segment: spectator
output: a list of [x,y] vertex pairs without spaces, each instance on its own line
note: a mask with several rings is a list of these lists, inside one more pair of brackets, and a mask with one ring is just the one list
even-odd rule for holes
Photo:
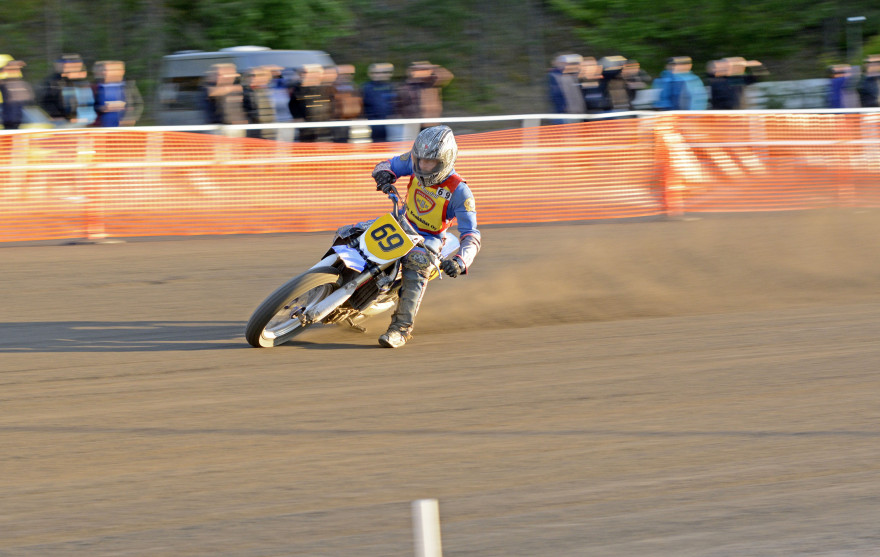
[[[268,66],[273,75],[269,88],[271,92],[273,100],[275,115],[275,121],[281,123],[290,123],[293,119],[289,108],[290,96],[290,91],[294,74],[293,69],[287,69],[276,66]],[[293,141],[294,137],[294,130],[289,128],[279,128],[277,131],[277,139],[284,141]]]
[[76,103],[76,118],[72,122],[79,126],[90,126],[94,125],[97,115],[95,109],[94,88],[88,79],[88,73],[84,63],[78,63],[72,70],[67,73],[68,78],[73,87]]
[[622,75],[626,85],[630,106],[632,107],[637,96],[640,91],[648,89],[651,80],[651,76],[646,71],[642,69],[639,62],[635,60],[625,60],[623,68]]
[[[324,89],[324,93],[329,100],[330,94],[338,76],[338,70],[336,66],[328,66],[326,67],[322,67],[321,81],[321,85]],[[328,119],[332,119],[333,112],[332,101],[328,106]]]
[[606,112],[616,112],[632,110],[627,84],[623,76],[623,70],[626,59],[622,56],[607,56],[602,58],[599,62],[602,69],[602,79],[601,83],[603,100],[603,110]]
[[45,79],[40,88],[38,104],[52,118],[59,121],[76,123],[78,118],[78,104],[74,81],[76,77],[85,78],[85,71],[83,62],[79,54],[65,54],[54,62],[54,72]]
[[756,82],[762,77],[768,73],[761,62],[754,60],[748,61],[741,57],[729,57],[707,63],[707,74],[709,79],[710,99],[712,108],[717,110],[748,109],[748,102],[746,96],[746,87]]
[[2,99],[2,123],[4,129],[19,129],[24,119],[24,107],[34,104],[34,94],[30,84],[23,79],[22,69],[26,64],[19,60],[9,60],[0,71],[0,99]]
[[730,64],[728,60],[724,59],[710,61],[707,65],[707,75],[709,86],[710,104],[712,109],[717,110],[730,110],[738,108],[738,104],[737,95],[730,77]]
[[865,58],[864,68],[857,87],[860,99],[860,103],[862,107],[878,107],[880,98],[880,55],[872,55]]
[[7,54],[0,54],[0,80],[6,75],[3,73],[3,68],[10,62],[14,61],[13,57]]
[[681,56],[668,59],[666,69],[661,74],[660,78],[654,81],[654,88],[659,89],[659,95],[654,107],[659,110],[705,110],[708,105],[708,96],[705,87],[699,77],[692,72],[692,61],[690,57]]
[[[291,90],[289,109],[294,120],[300,122],[325,122],[329,120],[331,115],[329,94],[323,83],[325,69],[316,64],[308,64],[301,67],[298,72],[299,75]],[[327,128],[300,128],[299,133],[299,140],[309,142],[327,140]]]
[[[364,117],[368,120],[383,120],[392,118],[396,113],[397,94],[391,80],[394,67],[391,63],[374,63],[369,66],[368,73],[369,81],[363,85],[362,90],[363,107]],[[371,125],[372,142],[385,142],[388,138],[388,131],[386,125]]]
[[[417,61],[411,63],[407,70],[407,80],[400,89],[399,94],[401,116],[405,118],[420,118],[424,119],[437,118],[442,115],[442,98],[441,89],[450,83],[454,77],[452,73],[444,68],[426,61]],[[429,121],[421,122],[421,129],[438,125]]]
[[590,56],[582,59],[580,70],[578,77],[583,95],[585,104],[585,109],[586,113],[593,114],[603,112],[605,104],[604,101],[602,81],[602,66],[598,63],[594,57]]
[[840,64],[829,67],[830,84],[828,94],[828,106],[831,108],[852,108],[853,105],[849,98],[848,90],[852,88],[852,67],[847,64]]
[[212,124],[239,125],[247,123],[243,108],[243,95],[241,85],[236,82],[239,75],[234,64],[228,63],[213,64],[206,74],[202,90],[208,122]]
[[134,80],[124,80],[124,86],[126,102],[125,109],[122,116],[121,125],[126,126],[134,126],[143,113],[144,105],[143,99]]
[[[242,82],[243,110],[249,124],[265,124],[275,122],[275,112],[274,101],[270,87],[271,71],[265,67],[254,67],[245,71]],[[277,135],[275,129],[256,129],[247,131],[247,136],[251,137],[275,140]]]
[[[361,95],[353,79],[355,69],[353,65],[346,64],[337,66],[336,77],[330,88],[330,95],[332,110],[332,119],[337,120],[352,120],[360,118],[363,113],[363,103]],[[348,142],[350,137],[350,128],[343,126],[333,128],[333,138],[335,142]]]
[[126,107],[124,76],[124,63],[120,61],[100,61],[95,64],[93,71],[95,78],[94,94],[95,98],[95,109],[97,116],[94,126],[99,127],[119,127]]
[[[554,113],[559,114],[584,114],[586,110],[586,105],[578,77],[583,59],[579,54],[564,54],[556,57],[553,68],[548,72],[548,82],[549,94]],[[552,122],[556,124],[570,123],[572,120],[560,119]]]

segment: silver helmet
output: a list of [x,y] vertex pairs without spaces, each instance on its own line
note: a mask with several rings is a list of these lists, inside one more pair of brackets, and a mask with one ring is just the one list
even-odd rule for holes
[[[419,133],[413,145],[411,153],[413,168],[413,173],[424,186],[433,186],[442,182],[452,173],[457,155],[457,147],[452,130],[447,125],[428,127]],[[426,165],[426,161],[439,161],[436,165]]]

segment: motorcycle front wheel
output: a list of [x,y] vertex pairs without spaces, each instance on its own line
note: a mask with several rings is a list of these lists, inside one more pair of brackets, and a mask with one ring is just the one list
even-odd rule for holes
[[339,286],[340,272],[333,267],[320,267],[308,271],[290,280],[277,289],[254,311],[247,324],[245,332],[246,339],[251,346],[259,348],[274,347],[287,342],[308,327],[300,321],[300,316],[306,311],[325,298]]

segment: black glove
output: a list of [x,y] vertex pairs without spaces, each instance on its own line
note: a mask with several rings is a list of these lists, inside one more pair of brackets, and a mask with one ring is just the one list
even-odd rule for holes
[[463,262],[456,256],[443,260],[440,264],[441,270],[450,277],[454,278],[460,275],[465,270]]
[[377,185],[376,189],[386,194],[393,190],[394,188],[393,184],[397,177],[392,172],[385,170],[381,170],[372,175]]

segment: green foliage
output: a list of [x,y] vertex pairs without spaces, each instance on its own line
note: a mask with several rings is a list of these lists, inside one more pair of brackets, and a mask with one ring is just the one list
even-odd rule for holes
[[825,64],[843,62],[855,29],[845,22],[849,16],[866,16],[859,33],[865,38],[863,54],[880,54],[880,7],[875,0],[749,0],[704,0],[698,3],[680,0],[356,0],[3,0],[0,4],[0,51],[26,61],[25,76],[35,84],[47,74],[54,58],[64,52],[79,52],[89,64],[102,59],[126,60],[128,77],[136,79],[149,104],[162,55],[185,49],[215,50],[227,46],[258,45],[281,49],[320,49],[328,52],[340,63],[355,63],[361,80],[369,63],[380,61],[394,62],[399,78],[410,61],[426,59],[449,68],[456,77],[443,93],[449,113],[503,113],[546,109],[545,73],[554,54],[562,50],[600,57],[619,54],[639,60],[647,71],[656,77],[668,56],[691,55],[699,72],[708,60],[726,56],[740,56],[770,62],[771,75],[792,79],[822,76]]
[[863,51],[865,55],[880,55],[880,33],[868,39],[864,44]]
[[353,16],[346,2],[338,0],[196,0],[172,0],[167,3],[170,10],[169,24],[174,50],[187,49],[209,50],[240,45],[257,45],[280,49],[326,49],[333,39],[353,33]]
[[549,0],[550,6],[579,23],[577,35],[594,51],[593,55],[619,54],[638,59],[656,73],[668,56],[687,55],[701,62],[727,56],[742,56],[753,59],[784,58],[810,46],[816,37],[808,31],[820,28],[824,20],[835,15],[837,3],[828,1],[794,0],[783,2],[776,0],[752,0],[746,3],[735,0],[705,0],[697,4],[689,0]]

